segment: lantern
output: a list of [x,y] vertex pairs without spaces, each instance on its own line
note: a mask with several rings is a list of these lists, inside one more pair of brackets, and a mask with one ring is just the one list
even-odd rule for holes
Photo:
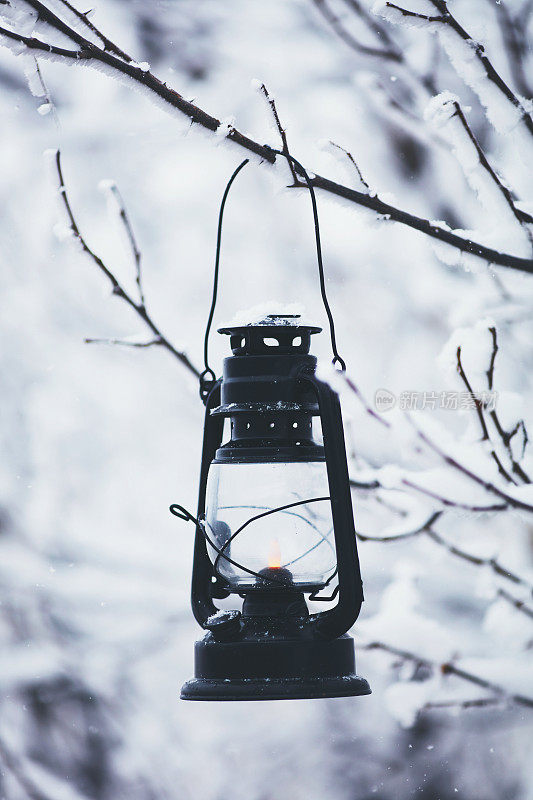
[[[316,376],[316,358],[309,353],[311,336],[322,329],[301,324],[299,316],[271,316],[249,325],[223,328],[218,332],[229,335],[232,355],[225,359],[222,379],[214,383],[207,398],[192,582],[192,606],[195,617],[208,634],[195,645],[195,677],[182,687],[181,698],[188,700],[259,700],[351,696],[371,693],[367,680],[356,675],[353,639],[345,634],[358,617],[363,597],[354,526],[340,405],[337,394]],[[334,607],[319,613],[310,613],[305,597],[312,601],[337,599]],[[214,600],[231,597],[240,608],[218,610]],[[315,442],[313,428],[319,418],[324,444]],[[229,439],[223,444],[225,428]]]

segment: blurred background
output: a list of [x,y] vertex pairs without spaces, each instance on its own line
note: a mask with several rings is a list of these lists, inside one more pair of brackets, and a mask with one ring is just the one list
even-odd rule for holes
[[[85,344],[85,338],[146,340],[147,330],[66,232],[58,201],[57,180],[43,151],[59,147],[71,202],[84,237],[129,290],[135,293],[135,272],[117,213],[100,182],[116,180],[141,248],[147,308],[165,335],[199,367],[210,298],[218,207],[227,178],[244,155],[238,148],[155,106],[148,96],[92,70],[41,61],[40,66],[53,106],[29,91],[24,72],[35,75],[34,59],[0,50],[1,284],[0,636],[1,640],[0,797],[45,800],[228,800],[371,800],[527,800],[532,798],[531,709],[509,698],[514,693],[531,696],[532,618],[501,598],[502,575],[455,556],[423,535],[388,543],[359,542],[367,602],[355,630],[359,670],[374,688],[370,698],[233,704],[181,703],[178,688],[192,673],[193,642],[200,634],[189,608],[193,530],[168,514],[171,501],[195,509],[203,417],[195,378],[164,349]],[[399,27],[370,12],[371,2],[293,0],[263,3],[178,0],[101,0],[92,19],[107,35],[185,97],[261,142],[280,146],[270,110],[252,81],[263,81],[275,99],[291,150],[307,167],[340,182],[361,186],[353,165],[330,141],[350,151],[373,192],[409,212],[468,231],[491,246],[527,257],[520,236],[504,226],[498,208],[468,184],[468,153],[423,117],[432,96],[447,89],[458,96],[474,133],[520,199],[531,185],[531,160],[518,123],[491,125],[482,104],[430,29]],[[395,393],[461,390],[452,356],[460,342],[473,381],[484,379],[491,351],[489,324],[498,327],[497,386],[502,417],[509,428],[528,415],[531,386],[531,277],[434,247],[424,236],[356,206],[318,195],[328,289],[350,377],[369,400],[383,387]],[[227,209],[217,325],[260,303],[301,303],[309,320],[326,325],[318,288],[309,198],[288,188],[287,173],[250,166],[238,178]],[[435,467],[428,455],[406,462],[403,433],[385,436],[350,390],[344,392],[345,423],[354,477],[380,473],[383,492],[354,489],[356,524],[370,536],[408,528],[442,505],[435,498],[397,489],[397,470],[409,467],[421,476]],[[438,523],[439,534],[482,559],[496,558],[524,578],[513,597],[527,603],[533,574],[531,513],[481,513],[449,508]],[[452,10],[469,34],[482,40],[496,68],[519,95],[528,92],[530,3],[456,0]],[[433,425],[464,446],[479,448],[475,411],[427,411]],[[447,659],[506,689],[485,706],[462,707],[488,693],[437,669]],[[362,647],[377,638],[421,657],[420,661]],[[212,336],[212,360],[219,371],[228,341]],[[330,359],[325,333],[312,343],[325,365]],[[447,486],[465,501],[477,487]],[[367,51],[383,48],[398,55],[390,59]]]

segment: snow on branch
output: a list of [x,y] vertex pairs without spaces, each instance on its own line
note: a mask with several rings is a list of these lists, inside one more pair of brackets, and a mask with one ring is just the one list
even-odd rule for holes
[[[492,166],[469,125],[457,98],[449,92],[445,91],[433,98],[426,109],[425,118],[440,132],[447,137],[455,155],[468,181],[491,217],[490,224],[497,222],[500,227],[508,217],[509,224],[520,225],[525,247],[529,253],[533,245],[533,237],[527,225],[533,223],[533,217],[517,207],[510,191]],[[516,238],[516,229],[514,228],[512,237]]]
[[[160,103],[166,110],[178,111],[206,130],[216,133],[222,125],[221,121],[185,98],[151,73],[145,64],[139,65],[113,54],[109,39],[102,49],[75,30],[38,0],[25,1],[49,27],[60,33],[76,46],[72,50],[0,25],[0,42],[11,49],[15,55],[31,53],[49,60],[86,66],[102,71],[148,93],[152,99]],[[489,263],[503,266],[533,274],[533,259],[523,257],[500,251],[459,235],[440,225],[383,202],[379,198],[332,181],[325,177],[315,174],[312,180],[314,187],[341,198],[372,210],[380,216],[400,223],[461,251],[482,258]],[[262,164],[274,164],[276,156],[268,147],[250,138],[231,125],[225,137],[229,141],[257,156]],[[0,11],[0,17],[7,15]]]
[[[73,213],[65,184],[61,162],[61,155],[59,149],[53,153],[53,157],[59,184],[59,190],[63,206],[67,216],[70,233],[80,245],[82,250],[109,280],[111,284],[113,294],[125,301],[130,308],[139,316],[154,335],[155,339],[145,343],[131,342],[120,340],[105,340],[106,342],[137,347],[149,347],[153,345],[162,346],[169,352],[196,377],[200,375],[199,371],[192,363],[186,354],[177,350],[163,334],[147,310],[142,292],[140,280],[140,255],[136,258],[137,272],[137,281],[140,297],[139,301],[134,300],[119,282],[117,278],[104,262],[89,246],[81,233]],[[121,202],[124,213],[124,219],[129,221],[123,205]],[[133,233],[130,226],[128,230],[133,238]],[[89,342],[95,342],[101,340],[85,340]],[[134,252],[138,252],[136,244]]]

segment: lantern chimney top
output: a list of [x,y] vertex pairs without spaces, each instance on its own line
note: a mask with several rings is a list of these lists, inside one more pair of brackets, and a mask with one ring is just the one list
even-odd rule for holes
[[320,327],[301,324],[301,315],[281,314],[272,314],[243,325],[229,326],[218,329],[219,333],[229,335],[232,352],[234,356],[249,355],[282,355],[305,354],[309,353],[310,347],[310,336],[321,331]]

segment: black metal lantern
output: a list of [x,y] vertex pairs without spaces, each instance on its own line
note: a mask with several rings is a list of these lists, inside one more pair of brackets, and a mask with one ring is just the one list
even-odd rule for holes
[[[195,677],[182,687],[181,698],[189,700],[256,700],[354,696],[371,693],[367,680],[356,675],[353,640],[345,634],[358,617],[363,597],[354,526],[340,405],[337,394],[316,376],[316,358],[309,354],[311,335],[322,329],[300,324],[300,317],[270,316],[254,324],[219,329],[229,335],[233,355],[225,359],[222,379],[214,383],[207,398],[192,582],[192,606],[195,617],[208,634],[195,645]],[[313,600],[338,598],[334,608],[310,615],[305,596]],[[219,610],[213,601],[233,595],[243,598],[242,610]],[[313,441],[313,418],[320,418],[324,445]],[[320,594],[335,583],[329,598]],[[173,506],[174,514],[183,515],[181,507]],[[225,423],[230,439],[223,443]]]

